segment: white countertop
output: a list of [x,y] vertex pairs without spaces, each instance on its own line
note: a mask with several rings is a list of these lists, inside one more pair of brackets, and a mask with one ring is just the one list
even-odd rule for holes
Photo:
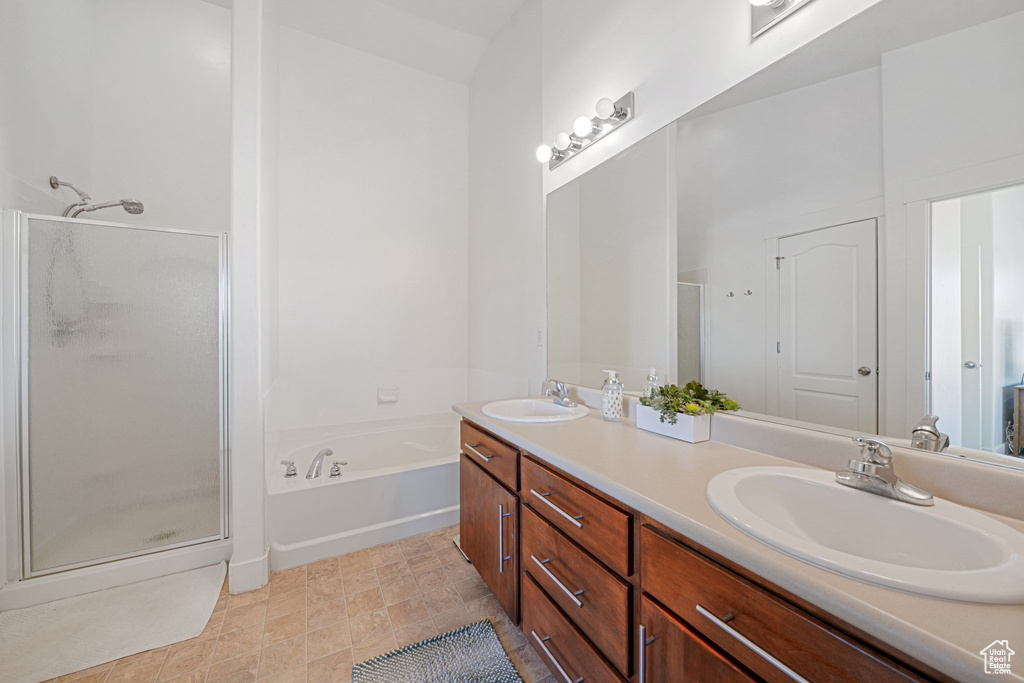
[[[455,404],[455,412],[683,535],[901,651],[960,681],[987,680],[980,651],[995,640],[1007,640],[1019,653],[1013,664],[1014,674],[1000,679],[1024,681],[1024,605],[998,606],[945,601],[869,585],[803,563],[750,538],[721,518],[706,501],[705,490],[711,478],[723,471],[741,467],[771,465],[806,466],[769,455],[713,441],[690,444],[637,429],[632,419],[617,423],[605,422],[597,411],[580,420],[551,424],[501,422],[483,415],[483,402]],[[1023,522],[999,517],[1001,521],[1024,532]]]

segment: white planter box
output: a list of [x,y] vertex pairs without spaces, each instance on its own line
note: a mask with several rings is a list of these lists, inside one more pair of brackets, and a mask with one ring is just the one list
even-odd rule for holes
[[710,440],[710,422],[711,416],[707,414],[696,416],[677,414],[677,424],[664,423],[660,421],[661,414],[653,408],[641,405],[637,407],[637,427],[641,429],[691,443],[696,443]]

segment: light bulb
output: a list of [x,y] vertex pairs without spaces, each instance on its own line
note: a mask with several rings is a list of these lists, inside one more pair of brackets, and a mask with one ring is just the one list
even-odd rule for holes
[[602,98],[597,103],[595,107],[596,113],[599,118],[604,120],[612,118],[616,112],[616,108],[614,102],[609,98]]
[[551,160],[554,156],[552,148],[549,145],[543,144],[536,149],[536,157],[539,162],[545,163]]
[[580,116],[574,121],[573,128],[574,133],[579,137],[584,137],[589,135],[593,132],[594,126],[590,118],[584,116]]
[[555,136],[554,143],[554,148],[559,151],[567,151],[572,145],[572,137],[568,134],[564,132],[560,132]]

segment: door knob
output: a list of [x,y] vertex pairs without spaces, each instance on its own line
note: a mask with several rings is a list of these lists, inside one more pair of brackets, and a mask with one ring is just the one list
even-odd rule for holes
[[968,361],[964,363],[964,367],[968,369],[974,369],[978,366],[975,362],[971,361]]
[[858,373],[862,376],[868,376],[872,373],[871,369],[867,366],[862,366],[858,369]]

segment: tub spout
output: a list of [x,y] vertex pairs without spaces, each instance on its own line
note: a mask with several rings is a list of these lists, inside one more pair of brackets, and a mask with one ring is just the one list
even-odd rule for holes
[[322,466],[324,458],[333,455],[333,450],[326,448],[320,451],[315,457],[311,463],[306,475],[306,479],[314,479],[320,477],[322,472]]

